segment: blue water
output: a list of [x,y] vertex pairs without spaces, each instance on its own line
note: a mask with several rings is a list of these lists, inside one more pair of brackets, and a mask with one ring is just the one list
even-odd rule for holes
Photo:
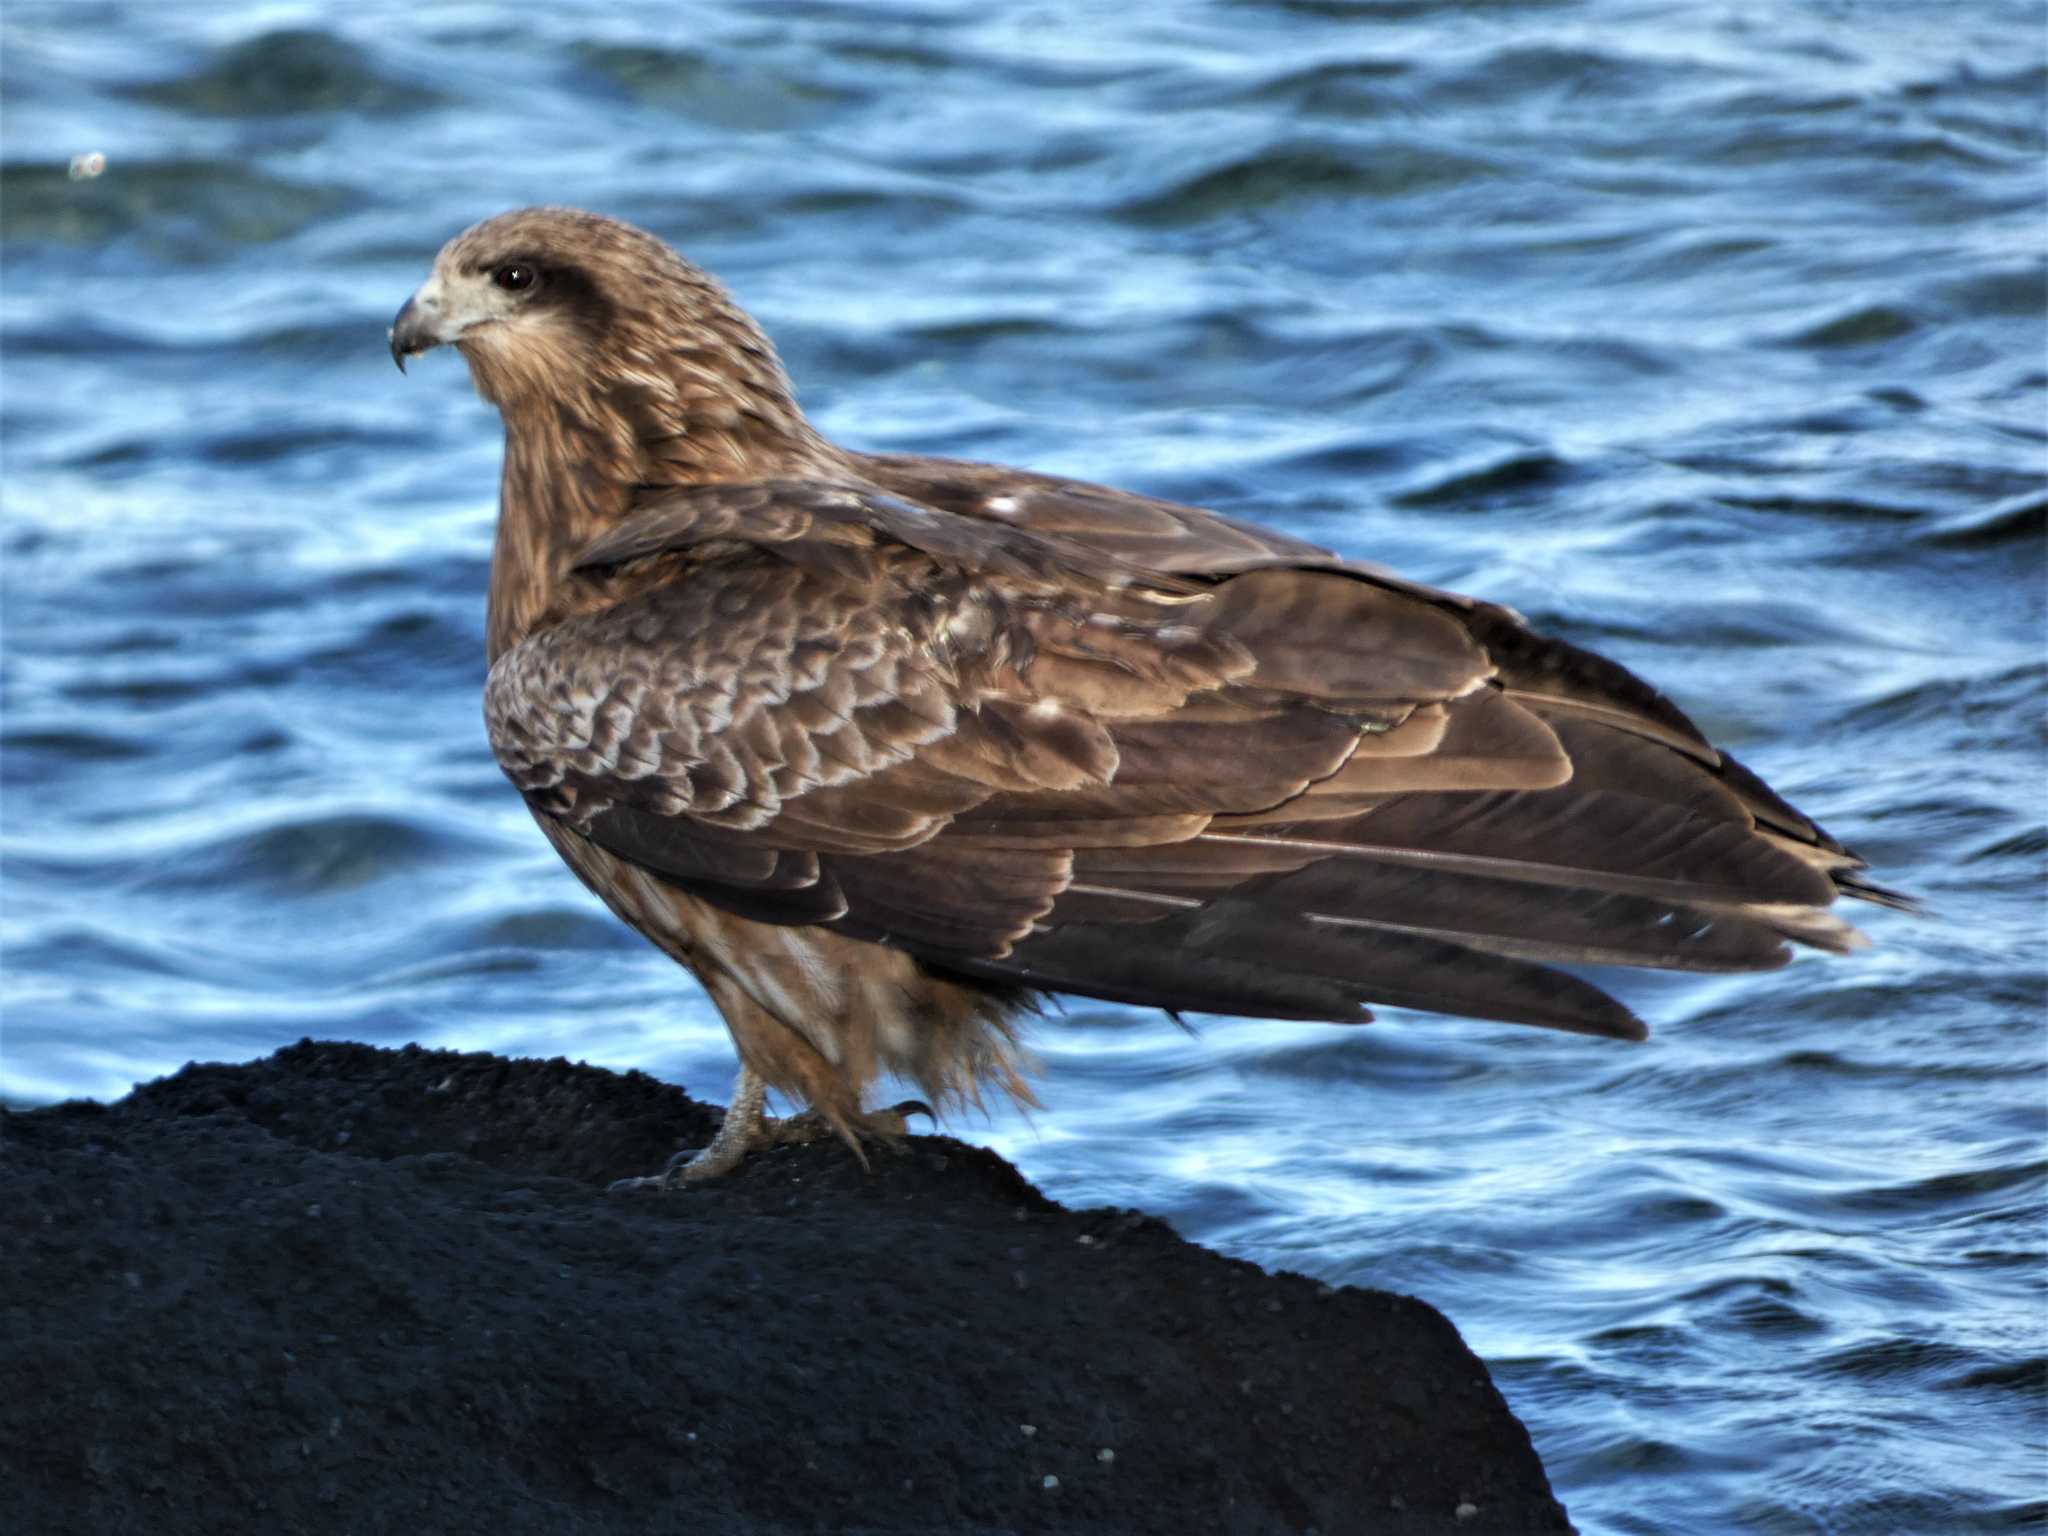
[[1629,993],[1657,1030],[1644,1048],[1392,1013],[1369,1031],[1206,1019],[1192,1040],[1159,1018],[1083,1004],[1039,1031],[1046,1112],[963,1124],[1063,1201],[1137,1205],[1232,1254],[1435,1301],[1488,1359],[1586,1533],[2038,1530],[2048,1521],[2044,1333],[2044,475],[2048,462],[2043,13],[2018,0],[1506,0],[1127,5],[776,5],[114,3],[8,3],[5,16],[0,381],[4,386],[4,1092],[17,1101],[112,1095],[192,1058],[246,1059],[304,1035],[581,1057],[723,1096],[732,1056],[704,1000],[561,870],[491,762],[480,723],[481,617],[499,434],[452,357],[396,375],[382,330],[448,234],[525,201],[575,201],[648,224],[726,278],[776,335],[820,424],[851,444],[1020,462],[1216,505],[1498,600],[1638,668],[1931,910],[1866,914],[1875,949],[1758,978],[1650,979]]

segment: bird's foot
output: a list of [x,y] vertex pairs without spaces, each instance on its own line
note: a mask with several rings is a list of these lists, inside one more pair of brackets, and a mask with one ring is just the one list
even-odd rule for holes
[[844,1138],[865,1167],[864,1140],[893,1144],[907,1134],[910,1114],[934,1118],[931,1108],[915,1100],[857,1115],[850,1133],[811,1109],[786,1118],[769,1117],[764,1113],[765,1085],[749,1069],[742,1069],[723,1123],[711,1142],[701,1149],[678,1151],[659,1174],[618,1179],[608,1189],[613,1194],[663,1192],[714,1179],[732,1171],[750,1152],[767,1147],[805,1144],[833,1134]]
[[878,1142],[888,1146],[908,1135],[908,1118],[915,1113],[931,1120],[936,1118],[930,1107],[921,1101],[907,1100],[886,1108],[868,1111],[854,1117],[851,1134],[847,1134],[813,1108],[789,1117],[764,1120],[765,1144],[798,1145],[816,1141],[829,1136],[841,1136],[864,1162],[863,1142]]

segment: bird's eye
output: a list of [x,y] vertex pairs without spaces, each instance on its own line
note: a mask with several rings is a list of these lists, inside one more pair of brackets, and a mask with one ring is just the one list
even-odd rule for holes
[[508,263],[495,269],[492,274],[492,282],[501,289],[517,292],[530,288],[535,281],[537,274],[533,266],[526,263]]

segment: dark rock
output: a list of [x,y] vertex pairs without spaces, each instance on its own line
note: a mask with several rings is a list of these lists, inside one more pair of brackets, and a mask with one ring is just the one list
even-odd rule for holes
[[711,1134],[717,1114],[654,1080],[554,1062],[305,1043],[248,1066],[193,1066],[110,1107],[76,1103],[5,1116],[0,1176],[0,1460],[10,1532],[596,1532],[1176,1533],[1568,1531],[1526,1434],[1446,1320],[1422,1302],[1277,1275],[1198,1249],[1135,1212],[1062,1210],[990,1152],[920,1137],[865,1172],[835,1143],[766,1152],[720,1183],[665,1197],[607,1198],[602,1186]]

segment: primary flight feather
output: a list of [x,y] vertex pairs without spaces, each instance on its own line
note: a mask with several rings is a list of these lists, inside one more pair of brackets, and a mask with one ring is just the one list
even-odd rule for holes
[[646,232],[586,212],[535,207],[489,219],[451,240],[391,328],[395,359],[452,343],[506,424],[506,449],[488,608],[487,726],[496,757],[565,861],[614,911],[696,975],[726,1018],[743,1066],[725,1127],[712,1147],[635,1186],[659,1187],[725,1172],[751,1147],[802,1128],[763,1117],[763,1085],[786,1092],[847,1140],[900,1131],[904,1110],[868,1110],[866,1089],[892,1071],[943,1103],[992,1087],[1028,1097],[1013,1050],[1018,1019],[1050,991],[1188,1011],[1360,1023],[1374,1002],[1628,1039],[1645,1034],[1633,1013],[1559,964],[1746,971],[1784,964],[1790,941],[1844,951],[1861,937],[1827,909],[1839,894],[1896,900],[1858,877],[1863,863],[1704,737],[1668,700],[1617,664],[1530,629],[1513,613],[1194,508],[994,465],[842,450],[807,423],[770,342],[716,282]]

